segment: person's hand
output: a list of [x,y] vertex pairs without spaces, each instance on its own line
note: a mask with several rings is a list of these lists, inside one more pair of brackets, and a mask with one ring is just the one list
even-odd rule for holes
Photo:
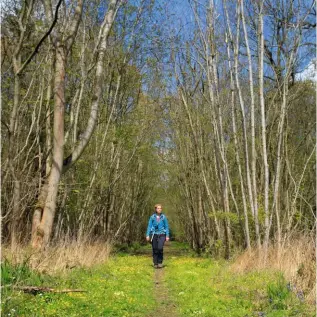
[[171,239],[168,237],[166,237],[166,241],[169,241]]
[[146,238],[146,241],[150,241],[150,237],[148,235]]

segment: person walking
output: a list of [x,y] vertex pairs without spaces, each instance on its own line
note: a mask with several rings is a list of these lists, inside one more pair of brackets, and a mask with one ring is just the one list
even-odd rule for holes
[[147,229],[146,236],[146,241],[151,241],[152,245],[153,257],[153,262],[154,268],[163,268],[163,249],[165,241],[169,241],[169,227],[167,218],[162,212],[162,204],[155,204],[155,213],[150,216]]

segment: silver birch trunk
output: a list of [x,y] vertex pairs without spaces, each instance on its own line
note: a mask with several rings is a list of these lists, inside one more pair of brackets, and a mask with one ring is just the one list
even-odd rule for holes
[[249,43],[248,35],[246,25],[244,13],[244,2],[245,1],[241,0],[241,16],[243,29],[245,40],[246,47],[248,60],[249,74],[249,79],[251,102],[251,164],[252,186],[253,192],[254,214],[255,228],[256,236],[256,240],[258,249],[260,249],[261,245],[260,232],[258,214],[257,186],[256,177],[256,159],[257,153],[256,155],[255,140],[255,100],[254,96],[253,75],[253,70],[250,50]]
[[262,2],[259,13],[258,34],[259,50],[258,48],[259,56],[258,55],[259,63],[258,67],[259,71],[258,77],[259,81],[259,97],[261,112],[261,125],[262,147],[262,154],[264,169],[264,212],[265,216],[264,227],[264,241],[263,245],[264,249],[264,258],[266,259],[268,249],[270,229],[269,218],[270,218],[269,211],[269,171],[267,151],[267,146],[266,133],[267,135],[266,126],[266,113],[264,95],[264,75],[263,71],[264,65],[264,44],[263,21],[263,4]]
[[240,10],[238,5],[238,14],[237,29],[237,33],[236,40],[234,48],[234,71],[236,87],[238,94],[242,118],[243,134],[243,141],[245,161],[245,169],[247,184],[250,207],[254,218],[255,213],[254,210],[254,204],[252,186],[250,173],[248,148],[247,131],[245,113],[245,107],[241,89],[240,84],[238,66],[238,61],[239,41],[240,19]]
[[88,144],[94,130],[97,121],[97,117],[102,91],[104,71],[104,60],[106,52],[107,46],[108,37],[114,21],[117,12],[119,8],[118,3],[120,4],[120,0],[111,0],[109,4],[108,10],[105,16],[103,24],[103,28],[101,31],[100,42],[100,46],[98,50],[98,54],[97,58],[95,78],[94,91],[92,99],[90,115],[87,126],[82,138],[74,149],[72,153],[65,159],[64,164],[64,172],[76,162],[81,155]]
[[231,99],[231,107],[232,125],[233,135],[235,150],[235,157],[238,169],[238,172],[240,183],[241,192],[243,208],[244,220],[244,229],[245,239],[246,245],[248,250],[251,250],[251,244],[249,228],[249,224],[247,206],[247,202],[245,193],[244,184],[240,159],[238,142],[237,135],[236,119],[235,110],[235,85],[234,80],[233,69],[231,59],[230,48],[228,40],[233,47],[233,41],[230,26],[228,22],[228,15],[226,5],[225,7],[225,11],[227,22],[227,26],[229,34],[229,40],[227,34],[226,37],[227,50],[228,60],[228,64],[230,75]]

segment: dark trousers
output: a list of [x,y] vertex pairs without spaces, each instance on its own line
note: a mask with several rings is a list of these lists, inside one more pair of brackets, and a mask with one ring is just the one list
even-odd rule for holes
[[161,264],[163,261],[163,247],[166,239],[166,235],[164,234],[156,235],[156,233],[153,237],[152,244],[153,257],[153,261],[154,265]]

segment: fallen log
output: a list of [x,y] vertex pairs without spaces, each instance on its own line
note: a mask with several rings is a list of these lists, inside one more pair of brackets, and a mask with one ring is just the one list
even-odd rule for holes
[[36,295],[40,293],[60,293],[79,292],[86,292],[86,290],[76,289],[65,289],[59,290],[47,287],[28,286],[15,286],[14,289],[21,290],[25,293],[29,293],[35,295]]

